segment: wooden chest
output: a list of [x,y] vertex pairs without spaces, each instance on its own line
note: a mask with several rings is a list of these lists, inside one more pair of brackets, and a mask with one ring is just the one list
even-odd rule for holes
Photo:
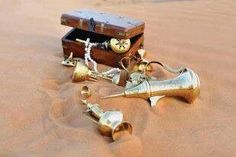
[[128,51],[124,53],[118,53],[114,52],[111,48],[92,47],[91,52],[91,56],[96,62],[114,67],[119,66],[119,62],[123,57],[133,55],[136,53],[139,48],[143,46],[144,34],[143,36],[145,24],[143,21],[127,17],[114,15],[107,13],[100,12],[91,10],[83,10],[79,11],[73,11],[66,13],[62,14],[61,19],[61,24],[72,27],[74,28],[62,38],[62,44],[63,50],[65,57],[70,55],[71,52],[73,52],[73,56],[76,57],[84,58],[85,50],[85,44],[81,42],[77,42],[76,39],[78,39],[86,41],[87,38],[90,38],[90,43],[102,43],[108,41],[112,38],[121,39],[130,39],[131,45]]

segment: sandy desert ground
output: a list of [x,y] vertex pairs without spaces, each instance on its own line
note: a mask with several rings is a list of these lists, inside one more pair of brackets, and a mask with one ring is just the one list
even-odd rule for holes
[[[60,0],[8,0],[0,0],[0,7],[0,88],[0,157],[73,157],[77,156],[118,157],[181,157],[186,156],[190,157],[205,156],[236,156],[236,104],[234,98],[236,91],[236,0],[182,0],[178,1],[170,0],[131,1],[125,0],[97,0],[93,1],[79,0],[64,1]],[[60,25],[60,15],[65,11],[88,8],[134,17],[145,20],[146,24],[145,35],[145,47],[148,52],[148,60],[158,60],[172,66],[186,66],[191,68],[199,75],[201,82],[201,93],[199,98],[191,105],[174,98],[164,98],[152,109],[147,102],[141,99],[119,98],[103,100],[99,97],[121,90],[121,88],[102,80],[95,82],[71,83],[72,68],[63,67],[60,63],[63,57],[61,43],[61,38],[70,28]],[[121,109],[133,126],[134,131],[132,136],[125,136],[117,142],[113,142],[108,138],[100,135],[95,124],[90,121],[80,113],[85,109],[80,103],[79,91],[83,85],[88,85],[94,93],[89,101],[100,103],[104,110],[115,108]],[[166,72],[157,67],[155,76],[162,80],[167,76]]]

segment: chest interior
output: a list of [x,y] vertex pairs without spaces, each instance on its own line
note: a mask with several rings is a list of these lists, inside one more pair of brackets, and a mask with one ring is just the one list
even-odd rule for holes
[[[100,43],[102,43],[106,41],[109,41],[112,37],[100,34],[93,32],[91,32],[75,28],[73,29],[64,37],[66,41],[67,40],[73,42],[77,42],[76,39],[87,40],[85,39],[90,38],[90,42],[95,43],[95,42]],[[143,34],[140,34],[135,36],[130,39],[131,41],[131,45],[137,41],[142,35]]]

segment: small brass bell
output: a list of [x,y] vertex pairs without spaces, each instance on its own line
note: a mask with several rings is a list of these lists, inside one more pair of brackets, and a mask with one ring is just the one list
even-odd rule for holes
[[80,62],[79,61],[76,65],[75,69],[73,73],[72,80],[75,82],[81,82],[87,80],[91,80],[95,81],[96,79],[96,77],[90,69],[89,71],[89,68],[84,64]]
[[135,65],[133,69],[133,71],[138,72],[145,72],[143,71],[151,72],[153,69],[151,65],[145,66],[149,63],[148,62],[142,61],[141,62]]
[[86,113],[90,113],[88,114],[93,118],[89,118],[97,124],[99,125],[98,129],[102,135],[112,137],[112,138],[114,141],[119,139],[122,135],[122,132],[127,131],[131,134],[132,134],[132,125],[124,120],[124,117],[122,112],[120,111],[107,111],[103,112],[103,111],[98,104],[93,104],[89,103],[85,100],[81,100],[83,104],[87,106],[87,108]]
[[145,59],[144,60],[144,55],[145,57],[146,53],[145,49],[140,49],[138,50],[138,54],[140,57],[140,62],[135,65],[133,69],[133,71],[138,72],[145,72],[143,71],[151,72],[153,69],[151,65],[146,65],[150,62]]
[[72,78],[73,82],[81,82],[87,80],[96,81],[98,77],[110,81],[115,84],[118,85],[120,85],[121,80],[122,81],[120,69],[116,68],[113,68],[105,72],[99,73],[101,72],[96,72],[91,70],[84,64],[80,62],[77,62],[77,64],[73,73],[73,74]]

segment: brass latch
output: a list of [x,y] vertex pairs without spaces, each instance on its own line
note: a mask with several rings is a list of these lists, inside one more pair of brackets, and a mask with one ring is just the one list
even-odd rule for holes
[[88,25],[88,31],[93,32],[95,31],[95,28],[96,24],[93,18],[90,18]]
[[100,29],[101,27],[101,32],[104,32],[104,28],[105,24],[103,23],[101,23]]
[[81,28],[82,30],[83,26],[83,19],[80,19],[79,22],[79,28]]

